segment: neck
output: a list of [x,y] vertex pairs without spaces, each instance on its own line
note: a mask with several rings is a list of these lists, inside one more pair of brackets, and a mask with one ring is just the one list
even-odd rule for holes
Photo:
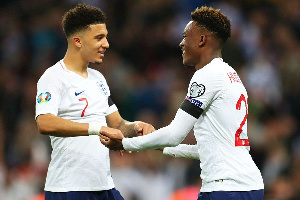
[[87,62],[83,59],[82,58],[78,51],[68,48],[68,49],[63,60],[65,65],[67,69],[76,73],[85,78],[87,78],[87,68],[89,63]]
[[195,69],[197,70],[202,68],[208,64],[214,59],[217,58],[221,58],[222,56],[221,51],[217,51],[216,53],[216,51],[212,52],[206,51],[206,53],[201,56],[199,61],[198,64],[195,65]]

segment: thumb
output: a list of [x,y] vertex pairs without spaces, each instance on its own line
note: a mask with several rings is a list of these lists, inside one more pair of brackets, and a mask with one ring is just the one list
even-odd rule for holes
[[138,124],[135,125],[135,130],[138,132],[140,132],[144,129]]
[[104,131],[100,131],[100,134],[98,134],[104,136],[108,137],[108,134]]

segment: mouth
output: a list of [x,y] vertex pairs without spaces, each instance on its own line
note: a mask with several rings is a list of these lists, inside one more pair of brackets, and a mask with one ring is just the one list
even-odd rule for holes
[[105,51],[98,51],[98,53],[101,57],[105,57],[104,56]]

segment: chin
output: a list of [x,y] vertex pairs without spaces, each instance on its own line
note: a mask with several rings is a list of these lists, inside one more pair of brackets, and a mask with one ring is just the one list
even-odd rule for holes
[[186,67],[195,67],[195,65],[187,62],[186,63],[183,59],[183,65]]
[[104,61],[101,59],[99,60],[97,60],[92,63],[99,64],[100,64]]
[[183,61],[183,65],[188,66],[189,66],[189,63],[184,60]]

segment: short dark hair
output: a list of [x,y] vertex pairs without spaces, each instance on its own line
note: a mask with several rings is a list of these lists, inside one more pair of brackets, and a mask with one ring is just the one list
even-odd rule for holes
[[106,16],[104,12],[100,9],[95,7],[83,4],[78,4],[77,6],[73,8],[68,11],[63,15],[62,24],[63,30],[67,38],[71,35],[77,32],[87,29],[90,25],[97,24],[101,24],[106,23]]
[[215,34],[224,44],[231,35],[231,28],[230,21],[224,14],[220,12],[220,9],[215,9],[211,7],[203,6],[200,8],[196,8],[194,12],[191,13],[191,17],[193,21],[194,21],[200,26]]

